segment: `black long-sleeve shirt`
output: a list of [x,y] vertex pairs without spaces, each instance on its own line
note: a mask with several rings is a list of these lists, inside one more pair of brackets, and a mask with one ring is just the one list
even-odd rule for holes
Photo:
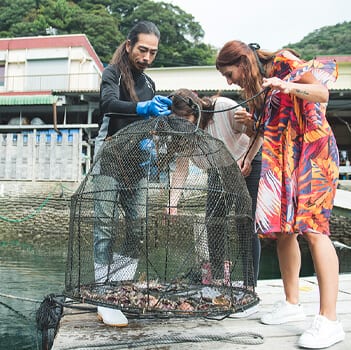
[[[102,80],[100,88],[100,106],[101,120],[104,115],[110,117],[107,136],[111,136],[117,131],[129,124],[135,121],[144,119],[142,117],[136,115],[136,110],[137,102],[133,102],[122,81],[122,77],[119,68],[114,65],[108,65],[105,69],[102,75]],[[155,94],[155,84],[153,80],[143,72],[138,71],[134,71],[133,74],[134,85],[135,91],[140,101],[151,100]]]

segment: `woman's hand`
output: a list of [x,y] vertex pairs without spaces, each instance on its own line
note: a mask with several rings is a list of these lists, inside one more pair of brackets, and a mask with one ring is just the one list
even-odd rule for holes
[[314,102],[327,103],[329,98],[329,91],[327,87],[323,85],[314,77],[312,73],[308,72],[301,76],[293,82],[288,82],[280,79],[276,77],[268,78],[263,78],[263,82],[262,87],[265,88],[269,87],[274,90],[277,90],[285,94],[292,94],[298,97],[307,101]]
[[289,94],[291,91],[289,84],[291,83],[282,80],[276,77],[271,77],[273,78],[263,78],[263,82],[262,87],[265,88],[269,87],[273,89],[274,90],[278,90],[285,94]]
[[253,132],[253,128],[254,122],[252,115],[244,109],[239,109],[241,110],[236,110],[234,116],[234,121],[236,125],[235,129],[239,131],[240,132],[245,133],[249,136],[251,136]]
[[177,215],[177,207],[166,207],[164,210],[164,214],[167,215],[174,216],[172,215]]
[[171,223],[175,221],[177,214],[177,207],[166,207],[163,212],[162,225],[164,225],[164,226],[171,222]]
[[252,170],[251,161],[247,158],[244,159],[242,158],[237,161],[237,163],[238,165],[241,170],[242,175],[245,177],[249,176]]

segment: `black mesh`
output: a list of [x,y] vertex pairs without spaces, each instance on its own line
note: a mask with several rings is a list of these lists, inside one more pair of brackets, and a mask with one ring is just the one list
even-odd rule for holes
[[[172,116],[133,123],[121,130],[104,143],[92,167],[71,200],[70,236],[66,276],[66,295],[86,302],[120,309],[129,315],[170,317],[227,315],[257,303],[258,299],[254,291],[251,245],[253,228],[251,209],[251,200],[239,168],[223,143],[200,130],[184,119]],[[179,197],[176,215],[170,215],[168,207],[172,210],[171,195]],[[182,171],[188,175],[180,182]]]

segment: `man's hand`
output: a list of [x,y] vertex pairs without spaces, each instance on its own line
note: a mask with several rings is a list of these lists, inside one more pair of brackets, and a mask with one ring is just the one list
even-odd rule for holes
[[172,100],[167,97],[166,97],[159,95],[155,95],[153,99],[151,100],[139,102],[137,103],[136,112],[138,115],[142,116],[146,119],[147,119],[152,116],[166,116],[170,114],[171,114],[171,110],[169,108],[172,104]]

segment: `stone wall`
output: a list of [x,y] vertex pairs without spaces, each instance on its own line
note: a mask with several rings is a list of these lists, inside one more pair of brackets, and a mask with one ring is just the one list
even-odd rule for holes
[[[0,241],[5,242],[21,242],[41,247],[56,245],[61,246],[66,244],[69,234],[70,204],[70,199],[80,183],[63,183],[43,182],[39,183],[25,182],[0,182]],[[333,213],[330,221],[330,227],[333,241],[338,241],[351,247],[351,212],[347,215],[341,215],[337,213]]]

